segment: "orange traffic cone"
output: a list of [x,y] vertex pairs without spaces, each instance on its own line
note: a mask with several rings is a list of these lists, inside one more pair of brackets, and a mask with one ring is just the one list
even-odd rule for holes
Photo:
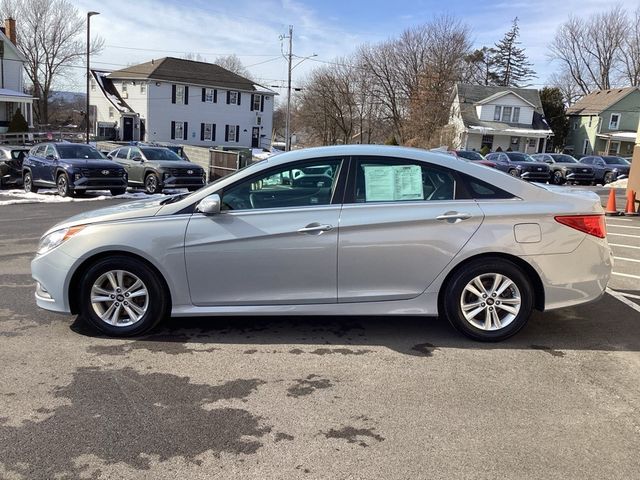
[[627,192],[627,199],[625,211],[625,215],[628,216],[637,216],[640,214],[636,211],[635,204],[635,192],[632,190],[628,189]]
[[610,188],[610,193],[605,212],[605,215],[610,216],[616,216],[620,214],[617,210],[616,203],[616,189],[614,188]]

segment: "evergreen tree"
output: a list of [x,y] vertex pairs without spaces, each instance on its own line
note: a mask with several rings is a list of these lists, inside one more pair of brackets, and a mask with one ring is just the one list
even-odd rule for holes
[[8,133],[20,133],[28,131],[28,124],[26,120],[22,114],[20,108],[18,108],[12,118],[9,124],[8,129]]
[[569,131],[569,122],[566,116],[566,109],[562,93],[558,87],[545,87],[540,92],[541,101],[545,118],[554,134],[553,140],[553,146],[555,151],[561,150],[564,145],[565,139]]
[[516,17],[513,22],[512,27],[504,36],[502,40],[495,44],[495,52],[493,57],[495,68],[495,72],[498,79],[498,85],[518,87],[526,86],[527,81],[535,77],[535,71],[531,68],[533,64],[529,62],[523,48],[518,47],[522,43],[518,41],[519,33],[518,18]]

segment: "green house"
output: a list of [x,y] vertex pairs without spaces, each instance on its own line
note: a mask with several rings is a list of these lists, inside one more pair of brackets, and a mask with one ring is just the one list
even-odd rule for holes
[[570,130],[566,140],[566,150],[575,154],[591,155],[593,154],[631,156],[634,148],[640,115],[640,87],[628,87],[597,91],[586,95],[567,109]]

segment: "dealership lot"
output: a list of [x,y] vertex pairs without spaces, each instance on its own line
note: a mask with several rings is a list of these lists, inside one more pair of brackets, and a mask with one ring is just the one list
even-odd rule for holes
[[[640,311],[610,295],[593,304],[533,316],[528,326],[515,337],[500,344],[479,344],[461,337],[444,320],[397,317],[172,319],[144,338],[117,340],[100,337],[73,318],[37,310],[28,266],[40,235],[53,223],[89,209],[115,204],[122,199],[86,203],[3,205],[0,209],[0,369],[3,381],[0,385],[0,478],[352,478],[635,478],[640,470],[640,386],[637,381],[640,364]],[[610,217],[606,222],[617,265],[610,286],[637,303],[640,291],[640,219]]]

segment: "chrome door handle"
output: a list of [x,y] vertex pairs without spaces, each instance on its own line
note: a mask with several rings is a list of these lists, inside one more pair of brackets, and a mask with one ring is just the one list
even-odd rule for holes
[[327,224],[325,224],[312,223],[298,230],[298,233],[314,233],[316,232],[320,234],[322,232],[331,230],[334,226]]
[[472,215],[468,213],[464,213],[451,211],[452,212],[446,212],[442,215],[436,216],[436,220],[440,220],[441,221],[443,220],[448,221],[453,220],[451,221],[465,220],[471,218]]

